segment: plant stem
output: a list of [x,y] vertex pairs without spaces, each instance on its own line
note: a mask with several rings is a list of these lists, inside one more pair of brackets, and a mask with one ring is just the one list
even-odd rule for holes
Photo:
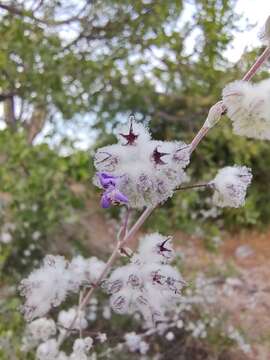
[[145,210],[134,225],[132,227],[120,243],[120,245],[121,247],[131,240],[144,223],[146,220],[151,214],[155,208],[154,206],[150,206],[145,209]]
[[118,234],[117,239],[118,243],[120,240],[118,239],[123,239],[126,235],[128,231],[128,224],[130,213],[130,209],[127,205],[126,209],[126,213],[124,218],[123,223],[120,228],[120,230]]
[[[80,312],[79,314],[79,334],[81,339],[82,337],[82,333],[81,318],[82,314]],[[83,290],[81,290],[79,296],[79,303],[78,308],[79,308],[83,298]]]
[[192,153],[196,148],[201,141],[206,135],[208,132],[210,128],[205,126],[202,126],[198,133],[195,136],[192,141],[190,145],[190,153]]
[[247,81],[251,80],[251,79],[258,71],[265,62],[270,56],[270,47],[266,47],[263,53],[260,55],[252,66],[244,76],[242,79],[242,80]]
[[176,189],[177,191],[182,190],[186,190],[196,188],[206,187],[210,187],[212,185],[209,183],[203,183],[201,184],[195,184],[182,187],[180,187]]

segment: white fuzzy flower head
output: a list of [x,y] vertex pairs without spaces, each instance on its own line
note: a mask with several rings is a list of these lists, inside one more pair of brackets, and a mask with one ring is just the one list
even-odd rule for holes
[[85,259],[79,256],[74,258],[70,263],[64,257],[48,255],[44,259],[43,264],[40,268],[33,271],[26,279],[22,280],[19,289],[21,293],[26,299],[25,303],[22,309],[26,319],[29,321],[33,319],[44,315],[53,307],[59,306],[65,299],[69,292],[77,292],[82,285],[91,285],[96,282],[105,267],[105,263],[95,257]]
[[148,235],[141,239],[138,253],[134,254],[129,264],[118,268],[112,272],[110,276],[104,284],[105,289],[111,294],[110,305],[115,312],[121,314],[132,313],[139,311],[143,316],[147,325],[151,326],[158,320],[162,318],[166,311],[170,309],[179,299],[182,288],[185,284],[178,270],[168,264],[173,255],[173,250],[170,241],[170,237],[165,237],[157,233]]
[[88,358],[87,353],[88,355],[88,353],[92,347],[93,343],[93,339],[91,337],[87,337],[83,339],[76,339],[73,345],[73,351],[71,355],[70,356],[70,360],[87,360]]
[[96,282],[100,276],[104,269],[106,265],[105,262],[102,261],[95,257],[91,257],[88,261],[89,271],[89,279],[91,283],[96,283]]
[[252,178],[251,169],[244,166],[229,166],[220,170],[212,182],[215,190],[213,200],[214,204],[221,207],[232,207],[237,208],[243,206],[245,202],[245,198],[248,185],[251,183]]
[[152,233],[154,234],[147,235],[141,238],[138,250],[140,259],[146,262],[169,263],[173,259],[175,254],[172,246],[171,237],[165,237],[158,233]]
[[98,341],[100,341],[100,343],[103,343],[107,341],[107,337],[106,333],[98,333],[97,338]]
[[0,238],[0,242],[2,242],[4,244],[9,244],[12,240],[12,235],[8,232],[3,232],[2,234],[1,232]]
[[90,285],[96,282],[105,267],[105,263],[97,258],[93,257],[86,259],[81,256],[75,256],[70,263],[68,268],[71,274],[71,280],[73,287],[74,292],[78,291],[78,289],[82,284],[86,285]]
[[69,360],[70,359],[68,355],[67,355],[62,351],[60,351],[56,358],[56,360]]
[[[67,329],[69,328],[73,321],[77,313],[77,309],[73,308],[69,308],[71,309],[60,311],[58,315],[58,323],[62,328]],[[80,311],[78,316],[72,328],[78,330],[87,328],[88,324],[87,320],[85,319],[85,315],[84,311]]]
[[266,46],[270,46],[270,17],[269,15],[260,34],[260,37],[262,41]]
[[109,320],[111,317],[111,308],[108,306],[104,306],[103,310],[102,315],[105,320]]
[[57,343],[55,339],[51,339],[47,341],[39,345],[39,346],[37,349],[36,355],[38,360],[56,360],[58,355],[58,348]]
[[170,332],[167,333],[165,337],[168,341],[172,341],[176,338],[175,337],[174,333],[170,331]]
[[140,345],[141,340],[141,336],[137,334],[134,332],[129,332],[131,333],[126,333],[124,337],[125,338],[125,342],[129,350],[129,351],[134,352],[138,350]]
[[268,79],[255,84],[251,84],[244,81],[236,81],[227,85],[223,91],[223,101],[227,109],[227,114],[233,124],[233,129],[235,134],[248,137],[249,138],[255,138],[265,140],[270,140],[270,79]]
[[142,340],[142,337],[134,332],[129,332],[131,333],[126,333],[124,337],[125,339],[125,343],[127,347],[130,352],[134,352],[138,351],[140,354],[144,355],[148,352],[149,348],[149,344]]
[[26,300],[22,310],[27,320],[32,320],[33,318],[43,316],[49,311],[52,306],[58,306],[65,299],[69,286],[70,277],[67,271],[67,261],[63,258],[65,257],[48,255],[44,259],[42,267],[32,272],[27,279],[22,280],[19,288],[21,295],[25,296]]
[[[173,190],[183,182],[186,176],[184,170],[189,163],[190,155],[189,147],[182,142],[172,142],[151,140],[151,137],[147,128],[131,119],[128,125],[118,130],[118,143],[98,149],[95,155],[95,166],[99,174],[104,173],[117,179],[111,188],[116,189],[126,196],[131,207],[136,208],[140,208],[147,206],[155,205],[164,201],[173,194]],[[96,185],[102,187],[101,181],[96,178],[95,181]]]
[[35,320],[28,324],[27,328],[27,332],[32,339],[39,341],[45,341],[56,334],[56,326],[54,320],[45,318],[41,318]]
[[150,347],[149,344],[144,341],[141,341],[139,345],[139,351],[141,355],[145,355],[148,351]]
[[73,351],[79,353],[85,353],[89,352],[89,351],[92,347],[93,343],[93,339],[91,337],[87,337],[83,339],[76,339],[73,345]]
[[41,236],[41,232],[39,231],[34,231],[32,235],[32,239],[35,241],[37,241]]

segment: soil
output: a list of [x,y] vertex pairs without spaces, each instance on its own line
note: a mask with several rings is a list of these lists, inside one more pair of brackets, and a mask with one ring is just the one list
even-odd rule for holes
[[[236,235],[226,235],[222,243],[217,252],[213,253],[206,249],[203,243],[202,239],[195,238],[178,232],[175,237],[176,243],[179,243],[178,248],[185,256],[188,261],[191,270],[201,271],[206,272],[217,271],[221,273],[229,267],[233,273],[228,281],[230,285],[227,295],[222,281],[216,285],[220,287],[219,307],[220,306],[229,313],[230,321],[234,326],[242,329],[247,336],[248,340],[252,347],[252,353],[245,359],[256,360],[270,360],[270,241],[270,231],[263,233],[244,231]],[[240,355],[235,355],[233,359],[238,360]]]

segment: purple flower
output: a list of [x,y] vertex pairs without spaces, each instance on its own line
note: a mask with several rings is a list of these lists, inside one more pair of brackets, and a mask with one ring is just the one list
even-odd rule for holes
[[128,198],[118,190],[117,189],[113,187],[109,187],[108,190],[106,190],[102,196],[101,201],[101,205],[103,208],[107,208],[115,204],[128,203]]
[[119,178],[118,176],[114,176],[109,174],[105,172],[100,172],[102,173],[97,173],[97,175],[99,179],[101,186],[105,189],[110,188],[108,187],[113,186],[115,187],[117,183]]
[[101,206],[104,208],[108,208],[112,205],[117,204],[123,204],[121,203],[127,204],[128,202],[128,198],[116,188],[116,187],[119,182],[119,176],[114,176],[104,172],[97,174],[101,185],[105,190],[105,191],[102,196],[101,201]]

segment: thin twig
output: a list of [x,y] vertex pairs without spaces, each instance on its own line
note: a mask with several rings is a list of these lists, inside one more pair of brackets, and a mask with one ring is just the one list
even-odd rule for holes
[[[82,337],[82,331],[81,320],[82,314],[80,311],[79,316],[79,335],[81,339]],[[82,301],[84,293],[82,289],[79,294],[79,303],[78,308],[80,308],[80,305]]]
[[198,133],[196,135],[193,139],[190,145],[190,152],[192,153],[196,148],[203,138],[205,137],[208,132],[210,128],[208,127],[202,126]]
[[119,233],[117,237],[118,239],[116,240],[121,241],[127,234],[128,228],[128,224],[130,213],[130,209],[128,205],[126,208],[126,212],[123,223],[121,226]]
[[137,232],[139,230],[146,220],[151,214],[155,208],[155,206],[149,206],[151,207],[147,207],[145,210],[134,225],[132,227],[130,230],[121,242],[120,245],[123,246],[133,238]]
[[176,190],[186,190],[195,188],[210,187],[211,187],[211,183],[204,183],[200,184],[195,184],[182,187],[177,188]]
[[270,56],[270,47],[266,47],[263,53],[260,55],[252,66],[244,76],[242,79],[242,80],[247,81],[251,80],[251,79],[257,72],[265,62]]
[[77,22],[82,20],[86,18],[86,16],[81,17],[81,15],[86,11],[87,7],[92,3],[87,1],[84,5],[78,12],[76,15],[72,16],[69,18],[62,20],[47,20],[43,18],[39,18],[35,16],[33,11],[29,11],[22,7],[5,4],[4,5],[1,1],[0,4],[0,8],[7,11],[12,14],[20,16],[27,17],[39,23],[44,24],[50,26],[56,26],[67,25],[73,22]]

